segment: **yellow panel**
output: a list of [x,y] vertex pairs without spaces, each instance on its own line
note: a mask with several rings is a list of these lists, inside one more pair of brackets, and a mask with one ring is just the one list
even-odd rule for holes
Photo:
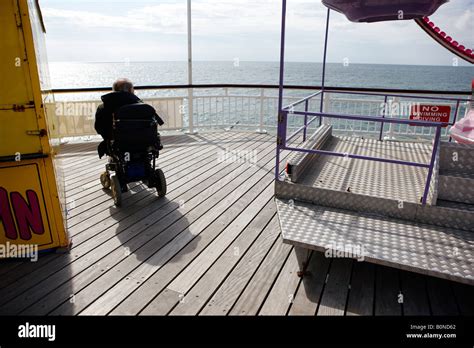
[[0,244],[28,244],[37,245],[41,249],[47,248],[52,246],[54,242],[58,240],[57,235],[52,227],[51,219],[48,215],[48,210],[52,210],[49,201],[49,192],[45,178],[45,171],[41,161],[34,162],[28,161],[23,164],[3,164],[0,169]]
[[[0,85],[0,140],[0,156],[11,156],[18,152],[22,154],[42,152],[41,139],[37,136],[28,135],[26,131],[39,131],[37,114],[34,108],[34,95],[26,51],[23,27],[28,26],[27,17],[20,15],[16,0],[0,1],[0,23],[2,23],[2,40],[0,40],[0,74],[2,81]],[[14,111],[15,105],[26,108],[22,111]]]
[[12,110],[0,110],[0,156],[11,156],[18,152],[21,154],[42,153],[42,148],[39,135],[28,135],[27,130],[36,130],[36,114],[34,109],[27,109],[21,112],[16,112]]
[[[34,0],[0,0],[0,22],[2,26],[2,38],[0,42],[0,77],[3,81],[0,85],[0,157],[41,153],[47,157],[34,160],[25,160],[25,156],[18,162],[5,162],[6,158],[0,158],[0,246],[8,244],[37,245],[42,249],[65,247],[70,243],[65,224],[64,181],[55,157],[59,142],[57,135],[58,124],[54,108],[45,105],[54,105],[54,99],[49,88],[49,76],[44,46],[44,34],[41,25],[39,8]],[[39,130],[44,130],[46,134],[40,137]]]
[[[40,127],[48,130],[48,136],[41,139],[43,147],[43,151],[50,154],[53,161],[54,170],[56,181],[56,185],[53,193],[58,196],[62,207],[62,211],[65,212],[66,203],[65,196],[64,178],[59,161],[55,156],[59,151],[60,140],[58,130],[59,124],[55,108],[54,96],[51,92],[51,85],[45,40],[44,30],[38,1],[34,0],[22,1],[22,12],[28,13],[29,25],[24,29],[27,51],[31,61],[35,60],[36,65],[30,67],[35,69],[31,73],[34,90],[40,92],[40,95],[35,95],[35,99],[40,99],[40,102],[36,101],[37,105],[38,123]],[[26,2],[27,4],[27,10],[24,8]]]
[[20,24],[25,24],[20,15],[16,0],[2,0],[0,3],[0,21],[2,30],[0,44],[0,74],[1,78],[0,89],[0,109],[10,107],[14,104],[26,104],[33,100],[33,95],[30,77],[22,26],[17,26]]

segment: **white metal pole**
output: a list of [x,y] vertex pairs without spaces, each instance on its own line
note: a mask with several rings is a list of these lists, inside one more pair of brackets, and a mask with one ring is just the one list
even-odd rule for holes
[[[192,85],[192,38],[191,15],[191,0],[187,0],[187,27],[188,49],[188,85]],[[193,134],[195,133],[194,129],[193,118],[193,88],[188,88],[188,109],[189,133]]]
[[257,129],[257,133],[259,133],[263,134],[267,133],[265,129],[264,128],[264,88],[261,89],[260,98],[260,110],[259,129]]

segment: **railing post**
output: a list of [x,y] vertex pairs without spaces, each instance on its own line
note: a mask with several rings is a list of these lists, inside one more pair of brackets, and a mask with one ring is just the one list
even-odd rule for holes
[[[453,122],[451,126],[452,127],[455,123],[456,122],[459,109],[460,101],[458,100],[456,104],[455,112],[454,115]],[[449,137],[449,142],[453,141],[452,140],[452,138],[450,135]],[[466,106],[466,114],[467,116],[467,111],[468,109]],[[449,131],[447,128],[447,132],[449,132],[450,128]]]
[[322,112],[328,113],[330,109],[330,101],[331,97],[330,96],[330,92],[325,92],[324,95],[324,99],[323,110]]
[[187,110],[189,126],[188,130],[186,133],[190,134],[194,134],[198,133],[194,130],[193,111],[193,93],[192,89],[188,89],[188,95],[187,102],[188,100]]
[[441,130],[441,125],[438,125],[436,128],[435,140],[434,141],[432,153],[426,182],[424,192],[422,199],[422,205],[426,205],[427,198],[429,193],[429,190],[431,182],[431,178],[433,173],[436,156],[440,140]]
[[[191,17],[192,19],[191,12],[191,0],[187,0],[187,26],[188,60],[188,83],[191,87],[192,83],[192,34]],[[188,92],[188,113],[189,129],[187,133],[191,134],[195,134],[194,128],[193,115],[193,89],[189,87]]]
[[[304,117],[304,123],[303,138],[303,142],[306,141],[307,131],[307,114],[305,114]],[[308,112],[308,106],[309,100],[306,100],[305,103],[305,112]]]
[[[283,132],[282,127],[281,117],[283,113],[282,109],[283,107],[283,98],[284,76],[284,69],[285,47],[285,36],[286,14],[286,0],[282,0],[281,30],[280,49],[280,56],[279,79],[279,90],[278,109],[277,113],[278,117],[278,127],[277,140],[275,164],[275,179],[279,181],[280,170],[279,166],[280,158],[280,150],[282,149],[282,145],[280,140],[284,134],[286,139],[286,129]],[[283,118],[286,120],[286,117]]]
[[260,108],[259,123],[259,127],[256,132],[262,134],[266,134],[267,132],[264,128],[264,94],[265,92],[264,88],[261,88],[260,99],[259,97],[260,103]]
[[[386,140],[395,140],[394,134],[393,131],[393,124],[391,123],[389,123],[389,128],[387,134],[383,139]],[[392,107],[391,107],[393,103],[399,103],[399,99],[398,97],[394,97],[392,100],[392,103],[390,104],[389,117],[393,117],[392,112]],[[399,106],[397,109],[400,110]]]
[[[322,112],[327,113],[331,112],[330,111],[330,108],[331,96],[330,92],[325,92],[322,96],[322,97],[324,100],[323,105]],[[320,125],[322,125],[323,121],[321,117],[320,120]],[[328,122],[330,122],[329,120]],[[327,125],[327,122],[326,123]]]
[[[385,96],[384,99],[384,104],[383,109],[382,118],[385,118],[387,105],[387,96]],[[384,122],[381,122],[381,125],[379,137],[379,141],[382,141],[383,127],[384,129]]]
[[[228,92],[228,88],[226,86],[224,89],[224,96],[227,101],[227,112],[228,110],[227,124],[230,124],[231,122],[230,104],[230,100]],[[223,103],[223,107],[225,105],[224,101]],[[224,124],[226,123],[224,120]],[[226,117],[224,116],[223,116],[224,118]],[[225,107],[224,108],[225,110]]]
[[[323,105],[325,101],[326,101],[324,97],[325,93],[325,74],[326,64],[327,52],[328,34],[330,15],[330,8],[328,8],[327,11],[326,23],[325,34],[324,48],[323,59],[322,74],[321,91],[320,112],[323,112]],[[323,121],[323,117],[320,117],[319,122],[319,126],[321,126]]]

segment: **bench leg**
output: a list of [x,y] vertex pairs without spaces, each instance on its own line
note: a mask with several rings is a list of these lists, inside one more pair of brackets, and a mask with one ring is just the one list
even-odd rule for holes
[[309,261],[312,253],[312,250],[300,247],[295,246],[294,251],[296,254],[300,270],[297,272],[297,276],[301,278],[305,276],[309,276],[311,274],[310,273],[307,269],[309,265]]

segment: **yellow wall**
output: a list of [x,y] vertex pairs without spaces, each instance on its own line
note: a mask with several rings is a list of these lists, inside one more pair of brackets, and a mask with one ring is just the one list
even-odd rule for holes
[[44,105],[50,105],[54,100],[50,87],[44,41],[44,35],[39,8],[36,0],[1,0],[0,5],[0,23],[2,23],[2,39],[0,43],[0,74],[2,81],[0,87],[0,244],[37,244],[40,250],[68,246],[69,240],[65,224],[65,196],[60,163],[55,158],[59,143],[56,126],[57,122],[53,107],[45,109]]

